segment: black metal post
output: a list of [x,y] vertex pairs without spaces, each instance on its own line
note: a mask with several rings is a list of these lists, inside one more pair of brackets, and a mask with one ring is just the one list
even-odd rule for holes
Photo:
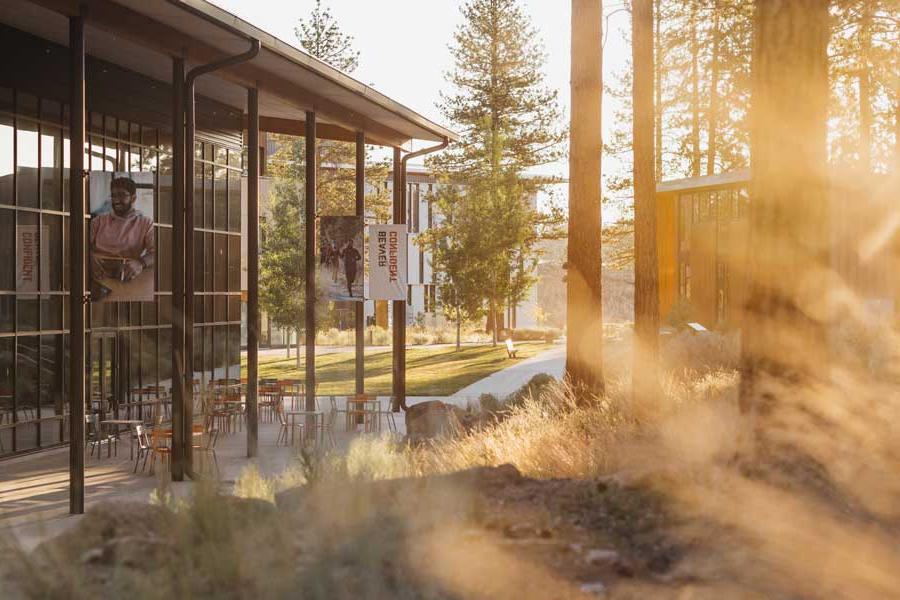
[[[398,301],[394,300],[392,304],[393,319],[392,342],[393,373],[392,382],[392,411],[397,412],[405,405],[406,385],[406,300]],[[395,146],[393,154],[393,224],[406,224],[406,206],[405,179],[403,175],[403,167],[401,163],[401,149]],[[407,270],[407,265],[400,265],[404,272]]]
[[69,428],[70,442],[70,514],[84,514],[84,453],[86,372],[85,361],[85,184],[84,156],[85,134],[85,68],[84,15],[70,17],[69,26],[70,68],[70,194],[70,334],[69,362],[70,414]]
[[316,318],[315,311],[316,289],[315,279],[316,275],[316,242],[315,238],[316,218],[316,112],[308,111],[306,115],[305,132],[306,166],[305,240],[305,372],[306,402],[305,411],[315,411],[315,394],[316,384],[315,361]]
[[[224,68],[252,60],[260,50],[260,40],[249,39],[250,47],[246,52],[192,68],[185,77],[185,134],[184,149],[185,153],[184,254],[185,259],[184,278],[184,353],[183,360],[185,367],[184,408],[185,420],[182,432],[185,440],[192,440],[193,414],[193,383],[194,371],[193,358],[194,310],[195,306],[194,287],[194,212],[195,172],[194,152],[196,128],[195,82],[198,77]],[[184,446],[185,470],[190,476],[193,472],[192,463],[192,445],[186,442]]]
[[173,246],[172,251],[173,297],[171,349],[172,355],[172,401],[173,429],[171,472],[173,481],[182,481],[185,469],[184,463],[186,439],[184,432],[185,410],[185,384],[184,291],[185,249],[184,242],[184,202],[185,186],[184,107],[184,59],[174,57],[172,75],[173,149],[172,172],[173,202]]
[[[365,319],[364,315],[365,299],[355,303],[355,388],[356,394],[364,394],[364,371]],[[355,212],[358,217],[365,219],[365,132],[357,132],[356,139],[356,154],[355,175],[356,179],[355,194]]]
[[247,208],[248,246],[247,347],[248,365],[247,388],[247,456],[251,458],[258,455],[258,360],[260,316],[259,311],[259,188],[260,158],[258,88],[249,88],[247,97],[248,111],[248,149]]

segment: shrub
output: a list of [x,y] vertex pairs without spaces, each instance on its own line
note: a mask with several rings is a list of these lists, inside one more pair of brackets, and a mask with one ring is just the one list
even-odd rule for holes
[[520,406],[529,398],[538,399],[542,392],[557,381],[553,376],[545,373],[540,373],[535,375],[524,385],[507,397],[503,402],[506,407]]
[[562,334],[561,330],[556,328],[523,328],[511,330],[511,336],[514,341],[544,341],[551,343]]

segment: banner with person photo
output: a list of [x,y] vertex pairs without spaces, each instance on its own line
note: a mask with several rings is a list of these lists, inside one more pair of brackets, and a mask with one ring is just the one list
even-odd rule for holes
[[326,216],[319,219],[319,285],[325,298],[338,301],[364,301],[364,222],[362,217],[354,216]]
[[89,239],[90,293],[92,302],[153,301],[155,288],[155,261],[156,255],[154,222],[154,174],[150,172],[132,173],[91,171],[89,177],[90,214]]

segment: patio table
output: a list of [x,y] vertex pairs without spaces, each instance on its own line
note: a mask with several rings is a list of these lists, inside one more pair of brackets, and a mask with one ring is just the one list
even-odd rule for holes
[[[100,422],[101,427],[113,427],[115,435],[118,438],[121,431],[119,427],[123,425],[129,427],[142,424],[144,421],[131,419],[108,419]],[[134,455],[133,438],[130,447],[131,460],[134,460]]]

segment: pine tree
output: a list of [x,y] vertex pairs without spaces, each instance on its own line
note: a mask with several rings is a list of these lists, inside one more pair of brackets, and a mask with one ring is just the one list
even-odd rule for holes
[[340,70],[351,73],[358,67],[360,53],[353,48],[354,38],[342,31],[327,7],[323,9],[321,5],[321,0],[316,0],[316,4],[311,13],[308,20],[301,20],[294,32],[302,47],[312,56]]
[[632,0],[633,106],[634,223],[635,267],[634,316],[635,345],[632,379],[633,396],[639,405],[645,405],[656,397],[658,390],[659,289],[657,248],[654,140],[654,113],[653,0]]
[[[300,137],[275,135],[277,150],[269,160],[268,166],[274,181],[268,200],[269,218],[262,223],[261,236],[263,241],[260,259],[260,305],[276,325],[296,331],[298,344],[304,321],[304,299],[302,282],[305,278],[304,253],[304,231],[301,226],[305,201],[305,140]],[[317,208],[320,215],[355,214],[355,147],[353,143],[320,140],[317,144]],[[353,38],[343,33],[328,10],[318,0],[308,20],[301,20],[295,31],[301,46],[314,57],[351,73],[358,66],[359,53],[352,48]],[[390,211],[390,197],[384,189],[375,185],[366,196],[367,211],[377,222],[386,222]],[[366,177],[369,182],[382,182],[387,179],[388,167],[386,161],[367,165]],[[320,328],[327,327],[333,314],[329,310],[330,304],[321,297],[316,300],[317,323]]]
[[828,0],[757,0],[753,71],[752,160],[753,176],[750,213],[750,243],[753,250],[750,266],[750,292],[745,311],[742,345],[741,409],[763,417],[787,402],[786,385],[795,386],[788,393],[800,395],[827,381],[827,316],[820,303],[827,296],[829,231],[826,173],[826,146],[828,82],[827,48],[829,36]]
[[[529,205],[530,199],[552,179],[525,176],[529,169],[554,162],[560,157],[566,133],[557,125],[560,117],[556,92],[546,86],[542,69],[546,59],[534,29],[518,0],[468,0],[461,9],[465,21],[455,33],[451,51],[456,65],[446,77],[454,90],[441,96],[440,110],[467,139],[428,162],[441,181],[464,185],[468,207],[477,209],[480,236],[464,238],[467,254],[480,257],[482,286],[489,324],[496,323],[506,301],[527,291],[531,267],[537,250],[538,232],[547,219]],[[495,345],[498,338],[495,325],[492,329]]]
[[601,151],[602,33],[602,0],[572,0],[572,35],[571,80],[572,95],[569,188],[569,217],[567,275],[567,343],[566,376],[578,392],[601,393],[604,387],[602,361],[603,331],[601,281],[601,180],[600,165]]

